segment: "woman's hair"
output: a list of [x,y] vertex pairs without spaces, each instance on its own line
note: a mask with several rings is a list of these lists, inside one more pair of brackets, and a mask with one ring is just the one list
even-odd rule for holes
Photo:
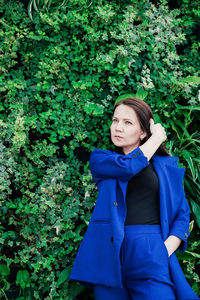
[[[145,138],[142,140],[140,145],[144,144],[150,137],[151,136],[150,127],[150,118],[154,119],[153,113],[150,107],[147,103],[140,99],[135,97],[129,97],[125,99],[120,101],[115,105],[114,110],[120,105],[123,104],[133,108],[136,114],[142,130],[147,134]],[[160,146],[155,153],[156,154],[164,156],[170,156],[164,144],[161,144]],[[115,151],[118,153],[122,154],[123,152],[121,147],[119,147],[115,146]]]

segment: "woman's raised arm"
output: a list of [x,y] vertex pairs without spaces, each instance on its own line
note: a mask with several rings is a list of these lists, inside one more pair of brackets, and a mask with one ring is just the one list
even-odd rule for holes
[[150,119],[150,131],[152,135],[151,136],[144,144],[140,146],[140,148],[143,152],[143,153],[147,158],[149,161],[151,158],[159,147],[167,138],[164,127],[159,123],[155,124],[154,123],[153,119]]
[[93,177],[96,182],[103,179],[116,178],[120,179],[124,181],[129,180],[138,173],[150,163],[148,162],[159,147],[163,141],[165,141],[167,137],[166,136],[165,131],[161,124],[154,124],[153,118],[150,121],[150,130],[152,134],[150,138],[141,146],[136,148],[127,154],[125,155],[117,154],[116,152],[107,150],[95,149],[92,152],[90,156],[90,160],[89,164],[91,171]]
[[149,164],[148,160],[144,155],[142,151],[138,147],[128,154],[126,155],[122,155],[108,150],[94,149],[90,156],[90,160],[89,164],[91,171],[93,177],[96,182],[103,179],[113,178],[117,178],[123,180],[123,181],[130,180],[132,177]]

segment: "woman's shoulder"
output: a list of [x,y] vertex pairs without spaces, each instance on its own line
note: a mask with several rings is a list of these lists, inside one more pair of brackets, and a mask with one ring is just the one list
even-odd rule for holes
[[177,166],[178,168],[179,159],[178,157],[172,156],[168,156],[154,155],[153,158],[154,161],[158,161],[162,163],[167,164],[174,166]]
[[92,150],[90,154],[92,155],[97,154],[97,155],[100,154],[109,154],[107,155],[112,154],[118,154],[114,151],[105,149],[96,148]]
[[182,181],[185,173],[185,167],[180,164],[179,162],[179,158],[174,156],[161,156],[155,155],[153,158],[153,159],[156,164],[159,163],[160,167],[166,171],[169,172],[170,175],[175,174],[178,179],[182,178]]
[[90,162],[98,160],[102,158],[105,158],[115,154],[115,152],[110,150],[95,148],[90,152]]

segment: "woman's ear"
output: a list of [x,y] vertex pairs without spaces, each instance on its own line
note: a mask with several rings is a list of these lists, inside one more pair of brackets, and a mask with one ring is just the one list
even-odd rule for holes
[[146,131],[145,133],[144,131],[140,136],[140,140],[142,141],[147,135]]

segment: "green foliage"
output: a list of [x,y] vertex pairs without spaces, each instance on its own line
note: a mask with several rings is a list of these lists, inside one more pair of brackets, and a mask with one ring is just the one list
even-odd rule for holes
[[119,102],[125,99],[133,97],[136,97],[143,100],[147,97],[148,94],[149,93],[141,88],[139,88],[137,92],[135,93],[137,94],[124,94],[118,97],[115,102],[114,105],[114,106]]
[[[46,10],[48,12],[49,9],[52,4],[52,0],[30,0],[28,4],[28,14],[31,20],[33,20],[33,11],[39,12],[40,8],[42,8]],[[67,1],[68,0],[62,0],[60,6],[58,7],[62,7],[65,6],[69,4]],[[88,2],[85,1],[81,1],[80,4],[84,4]],[[92,3],[92,2],[87,6],[89,7]],[[75,3],[76,5],[76,0]],[[0,0],[2,1],[4,0]]]
[[10,285],[8,281],[8,275],[10,274],[10,270],[8,266],[4,264],[0,264],[0,296],[1,298],[5,296],[6,297],[5,291],[6,292],[8,289],[9,291]]
[[182,265],[184,273],[186,274],[186,277],[188,281],[191,285],[196,294],[199,295],[200,291],[199,286],[200,288],[200,281],[199,272],[195,271],[199,268],[200,250],[200,246],[199,231],[196,236],[192,233],[189,240],[189,247],[190,251],[187,250],[183,253],[182,253],[178,251],[176,253],[178,258]]
[[21,1],[1,1],[0,62],[0,91],[1,95],[0,108],[1,113],[0,128],[1,139],[0,146],[1,167],[0,181],[0,297],[12,299],[59,299],[76,300],[93,299],[92,293],[76,282],[67,280],[74,259],[88,225],[97,195],[97,189],[92,179],[88,165],[89,152],[95,148],[110,148],[109,126],[115,101],[125,94],[136,95],[149,103],[155,113],[155,119],[165,125],[168,137],[167,146],[170,152],[180,158],[180,164],[186,167],[185,185],[186,195],[191,208],[191,218],[194,224],[188,249],[184,257],[179,256],[186,275],[196,293],[200,293],[197,287],[199,283],[198,270],[200,198],[200,178],[199,112],[200,108],[198,96],[199,82],[199,44],[196,30],[199,19],[198,1],[179,1],[176,8],[168,7],[168,1],[163,0],[156,5],[149,1],[90,1],[85,0],[51,1],[34,0],[29,2],[29,17]]

